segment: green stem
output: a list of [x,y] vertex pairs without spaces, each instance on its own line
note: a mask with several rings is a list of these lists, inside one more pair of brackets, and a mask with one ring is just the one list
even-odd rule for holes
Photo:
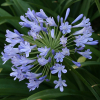
[[39,71],[38,70],[42,67],[40,65],[39,67],[35,72],[35,73]]
[[66,47],[69,47],[76,45],[75,44],[71,45]]
[[30,69],[32,70],[36,68],[39,64],[38,64],[32,68]]

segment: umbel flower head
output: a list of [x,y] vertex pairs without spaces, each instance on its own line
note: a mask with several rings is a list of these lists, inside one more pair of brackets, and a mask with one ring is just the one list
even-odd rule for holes
[[[29,30],[27,33],[27,35],[21,34],[16,30],[14,28],[14,33],[9,30],[6,31],[6,40],[9,44],[10,45],[5,45],[4,50],[4,52],[2,52],[2,60],[4,61],[3,65],[7,60],[11,59],[11,63],[14,65],[11,68],[13,72],[10,73],[10,76],[14,77],[14,80],[19,79],[19,81],[21,81],[25,79],[28,79],[30,83],[26,83],[30,91],[35,89],[39,87],[39,86],[43,81],[47,81],[51,79],[51,75],[55,74],[58,76],[58,80],[54,80],[54,84],[56,84],[55,88],[59,87],[61,92],[63,92],[64,88],[62,88],[67,86],[66,82],[68,81],[62,79],[62,75],[67,73],[67,67],[64,63],[64,59],[68,59],[68,60],[72,61],[72,63],[79,67],[82,65],[78,62],[74,61],[71,59],[69,59],[69,56],[75,53],[75,52],[89,59],[93,58],[89,55],[93,52],[90,51],[90,49],[84,50],[85,45],[95,45],[99,42],[97,40],[93,41],[93,37],[92,39],[91,36],[93,31],[91,25],[90,21],[89,23],[89,18],[87,18],[81,14],[71,23],[70,24],[67,20],[70,11],[69,7],[66,11],[65,18],[61,17],[61,19],[59,15],[57,17],[57,24],[55,21],[53,17],[48,17],[42,9],[40,9],[40,12],[36,12],[33,10],[31,11],[29,7],[27,13],[25,13],[25,16],[20,16],[20,17],[22,21],[18,23],[23,27],[27,27]],[[75,25],[72,24],[74,24],[78,21],[80,20],[81,18],[82,20],[79,24]],[[71,31],[75,28],[81,29],[75,32]],[[50,78],[48,79],[47,80],[48,73],[50,74]]]

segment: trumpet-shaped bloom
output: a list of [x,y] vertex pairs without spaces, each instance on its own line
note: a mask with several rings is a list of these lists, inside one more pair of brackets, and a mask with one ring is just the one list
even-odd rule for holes
[[74,26],[73,27],[73,28],[80,27],[86,27],[91,25],[90,21],[89,23],[90,19],[88,17],[86,20],[86,16],[85,18],[84,16],[82,22]]
[[39,58],[38,59],[38,63],[42,66],[46,65],[47,64],[49,60],[47,60],[43,57]]
[[69,56],[70,55],[69,48],[68,50],[66,46],[65,48],[63,48],[61,53],[65,56]]
[[21,67],[16,67],[16,69],[12,67],[12,71],[15,71],[11,73],[10,72],[10,76],[15,77],[14,79],[15,81],[18,77],[19,81],[21,81],[25,79],[25,77],[24,75],[26,75],[22,72]]
[[73,35],[85,34],[94,32],[91,26],[86,26],[88,27],[85,27],[80,30],[75,32]]
[[26,43],[22,43],[22,41],[19,46],[20,53],[21,52],[25,52],[26,53],[26,57],[29,57],[29,51],[30,53],[32,49],[36,47],[36,45],[32,46],[30,46],[30,43],[26,41],[24,42]]
[[80,67],[81,66],[80,62],[71,61],[77,66]]
[[30,80],[32,80],[42,75],[42,73],[37,74],[32,72],[27,72],[26,74],[26,78]]
[[40,83],[42,83],[42,81],[29,80],[29,83],[26,83],[28,88],[31,89],[28,91],[36,90],[34,89],[38,88]]
[[54,17],[50,18],[52,17],[48,17],[46,20],[48,25],[49,24],[51,26],[57,26],[53,18]]
[[36,12],[36,15],[41,18],[46,19],[47,17],[47,16],[43,10],[44,9],[40,9],[40,12]]
[[60,30],[61,30],[63,34],[70,33],[71,31],[71,25],[67,25],[70,23],[66,22],[65,23],[61,23]]
[[64,45],[62,46],[65,47],[67,42],[67,37],[62,36],[60,39],[60,44]]
[[65,68],[65,66],[61,64],[56,63],[58,64],[55,64],[55,66],[53,66],[53,70],[50,72],[53,74],[58,73],[58,77],[61,78],[61,71],[63,73],[67,73],[67,70],[63,68]]
[[12,64],[14,64],[14,66],[25,65],[32,63],[37,60],[35,59],[31,60],[25,57],[25,56],[15,55],[17,56],[13,56],[11,59]]
[[35,19],[35,11],[33,9],[32,12],[30,8],[29,7],[27,13],[25,13],[26,17],[28,17],[31,21]]
[[67,87],[66,86],[68,85],[64,82],[66,82],[66,80],[62,80],[61,77],[58,81],[56,80],[55,79],[54,84],[56,84],[55,89],[59,87],[61,92],[63,92],[64,91],[63,86]]
[[40,55],[45,57],[49,51],[50,49],[51,48],[47,48],[46,45],[44,49],[43,47],[37,49],[39,50],[37,51],[41,52]]
[[57,54],[53,57],[56,59],[56,62],[63,62],[64,55],[60,52],[56,53]]
[[84,47],[85,47],[86,42],[87,44],[88,38],[85,38],[84,36],[78,35],[80,36],[75,36],[76,38],[77,39],[73,41],[76,42],[76,46],[79,47],[79,46]]
[[86,49],[88,50],[85,50],[85,52],[78,52],[78,53],[86,58],[91,59],[92,59],[92,56],[89,55],[93,52],[90,52],[90,49]]

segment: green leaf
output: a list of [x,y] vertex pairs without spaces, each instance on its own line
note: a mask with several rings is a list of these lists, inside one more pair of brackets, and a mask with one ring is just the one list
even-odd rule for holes
[[[78,69],[81,70],[79,69],[83,70],[83,71],[87,77],[88,75],[89,77],[90,78],[96,82],[96,83],[100,84],[100,79],[99,79],[92,74],[86,70],[82,68]],[[80,73],[81,73],[81,72],[80,71]]]
[[10,61],[7,61],[3,66],[3,62],[0,56],[0,68],[2,68],[2,72],[0,73],[7,73],[11,72],[11,69],[12,65]]
[[4,10],[0,8],[0,12],[1,20],[4,20],[9,23],[13,26],[19,31],[24,34],[28,34],[25,32],[28,32],[28,29],[24,28],[22,29],[20,25],[19,24],[19,18],[18,17],[14,17]]
[[61,0],[59,4],[54,11],[56,12],[59,8],[61,5],[65,0]]
[[93,88],[94,88],[98,95],[100,96],[99,93],[100,95],[100,87],[97,86],[100,84],[100,80],[91,74],[87,71],[83,69],[79,71],[82,75],[87,81],[91,86]]
[[82,74],[80,74],[72,67],[66,62],[64,61],[65,62],[67,67],[70,67],[68,68],[72,70],[70,71],[73,71],[79,78],[87,87],[92,93],[95,97],[97,100],[100,100],[100,98],[98,94],[96,92],[90,85],[81,75]]
[[23,98],[25,98],[25,96],[9,96],[11,95],[2,97],[2,99],[0,97],[0,100],[20,100]]
[[80,13],[85,14],[83,15],[87,16],[90,6],[91,0],[83,0],[83,2],[81,6]]
[[4,79],[6,78],[2,79],[0,77],[0,95],[24,95],[28,96],[29,94],[33,94],[31,93],[30,93],[26,85],[25,86],[25,81],[19,82],[18,80],[14,81],[13,79]]
[[100,65],[100,62],[92,61],[85,61],[87,62],[82,62],[81,64],[82,68],[83,66],[96,65]]
[[0,25],[5,23],[7,21],[5,19],[1,20],[3,19],[0,19]]
[[13,6],[18,14],[21,15],[22,15],[27,12],[28,8],[32,9],[32,7],[26,2],[22,0],[13,0],[14,4]]
[[12,16],[10,14],[1,8],[0,9],[0,15],[1,17],[8,16]]
[[95,2],[99,11],[100,14],[100,5],[99,0],[95,0]]
[[13,4],[10,2],[4,2],[6,3],[2,3],[1,6],[9,6]]
[[76,2],[81,1],[79,0],[66,0],[68,1],[65,0],[65,3],[62,9],[61,8],[61,12],[60,17],[66,9],[71,5]]
[[[86,97],[88,95],[89,98],[89,94],[87,93],[81,92],[76,90],[68,89],[68,88],[64,90],[65,91],[61,93],[60,90],[56,89],[50,89],[42,91],[39,92],[32,95],[27,98],[27,100],[31,100],[42,99],[50,99],[51,98],[52,99],[58,97],[70,95],[73,95]],[[24,100],[23,98],[22,100]]]
[[100,15],[99,11],[96,11],[90,20],[92,21],[98,17],[100,16]]
[[37,92],[40,91],[41,91],[45,89],[49,88],[47,85],[43,84],[41,84],[39,88],[34,90],[35,91],[30,91],[30,93],[28,87],[27,89],[27,84],[25,84],[29,82],[26,80],[20,81],[20,83],[18,79],[14,81],[13,78],[9,79],[5,78],[0,78],[0,95],[10,95],[21,96],[25,96],[26,97],[32,95],[32,94]]

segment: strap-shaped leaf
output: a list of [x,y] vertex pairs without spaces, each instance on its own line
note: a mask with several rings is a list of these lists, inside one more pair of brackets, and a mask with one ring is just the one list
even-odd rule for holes
[[[60,89],[50,89],[42,91],[39,92],[32,95],[27,98],[27,100],[31,100],[42,99],[50,99],[51,98],[52,99],[58,97],[70,95],[80,96],[87,97],[87,96],[91,98],[92,96],[89,94],[85,92],[81,92],[79,91],[66,88],[64,91],[64,92],[61,93],[59,90]],[[24,100],[23,98],[22,100]]]

